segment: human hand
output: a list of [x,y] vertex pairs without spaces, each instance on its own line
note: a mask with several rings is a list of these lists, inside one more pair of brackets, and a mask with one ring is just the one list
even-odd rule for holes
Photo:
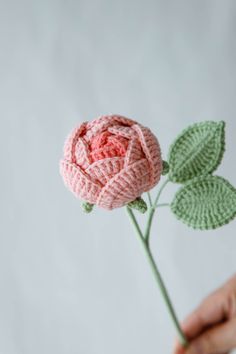
[[188,348],[184,349],[180,343],[176,340],[176,346],[175,344],[174,354],[229,354],[236,346],[236,274],[228,280],[224,285],[205,298],[197,309],[190,315],[186,319],[182,324],[181,327],[189,342]]

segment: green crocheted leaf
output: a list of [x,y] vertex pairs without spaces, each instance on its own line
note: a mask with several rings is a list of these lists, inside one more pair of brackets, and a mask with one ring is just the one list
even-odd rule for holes
[[171,146],[169,153],[169,163],[170,167],[169,178],[173,182],[183,183],[195,177],[211,173],[216,170],[221,162],[225,148],[225,123],[222,121],[218,122],[210,121],[197,123],[184,130]]
[[144,214],[147,210],[147,205],[145,201],[140,197],[137,198],[133,201],[132,201],[127,204],[129,208],[135,209],[139,211]]
[[82,204],[82,208],[84,212],[89,213],[93,210],[94,205],[88,202],[83,202]]
[[163,168],[162,173],[163,176],[168,174],[169,172],[169,165],[167,161],[163,160],[162,163]]
[[171,204],[171,208],[176,217],[188,225],[196,229],[206,230],[217,228],[226,224],[236,217],[236,189],[227,181],[221,177],[207,175],[209,176],[203,176],[193,179],[185,184],[176,194],[174,199]]

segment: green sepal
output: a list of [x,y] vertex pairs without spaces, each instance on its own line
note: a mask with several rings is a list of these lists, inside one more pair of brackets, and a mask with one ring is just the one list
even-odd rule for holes
[[225,123],[222,121],[217,122],[211,121],[205,121],[190,126],[181,133],[170,147],[168,160],[170,167],[169,177],[172,182],[183,183],[193,178],[211,173],[215,171],[221,162],[225,149]]
[[144,214],[147,210],[148,209],[147,206],[146,202],[140,197],[136,198],[135,200],[128,203],[127,206],[133,209],[135,209],[139,211]]
[[162,163],[162,174],[163,176],[168,174],[169,172],[169,165],[167,161],[163,160]]
[[89,213],[93,210],[94,204],[92,204],[88,202],[83,202],[82,204],[82,208],[84,212]]
[[203,176],[193,179],[185,184],[176,194],[171,204],[171,209],[175,216],[189,226],[195,229],[206,230],[215,229],[228,223],[236,217],[236,190],[228,181],[221,177],[208,175],[209,176]]

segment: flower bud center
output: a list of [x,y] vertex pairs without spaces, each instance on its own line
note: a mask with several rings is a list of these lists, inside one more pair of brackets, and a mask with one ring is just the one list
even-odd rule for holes
[[91,139],[90,146],[90,156],[93,162],[99,160],[106,158],[119,157],[123,157],[127,154],[126,153],[128,147],[129,141],[128,139],[119,135],[112,134],[111,132],[105,131],[99,134],[98,134]]

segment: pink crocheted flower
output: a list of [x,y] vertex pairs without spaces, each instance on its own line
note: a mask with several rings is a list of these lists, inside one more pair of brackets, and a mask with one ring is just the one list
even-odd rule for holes
[[158,183],[162,170],[162,162],[160,148],[158,141],[149,128],[145,127],[133,120],[117,115],[111,115],[107,116],[102,116],[90,122],[85,122],[74,129],[65,142],[64,151],[64,157],[60,162],[60,171],[66,186],[78,197],[92,204],[95,204],[109,210],[123,206],[141,196],[142,193],[150,190]]

